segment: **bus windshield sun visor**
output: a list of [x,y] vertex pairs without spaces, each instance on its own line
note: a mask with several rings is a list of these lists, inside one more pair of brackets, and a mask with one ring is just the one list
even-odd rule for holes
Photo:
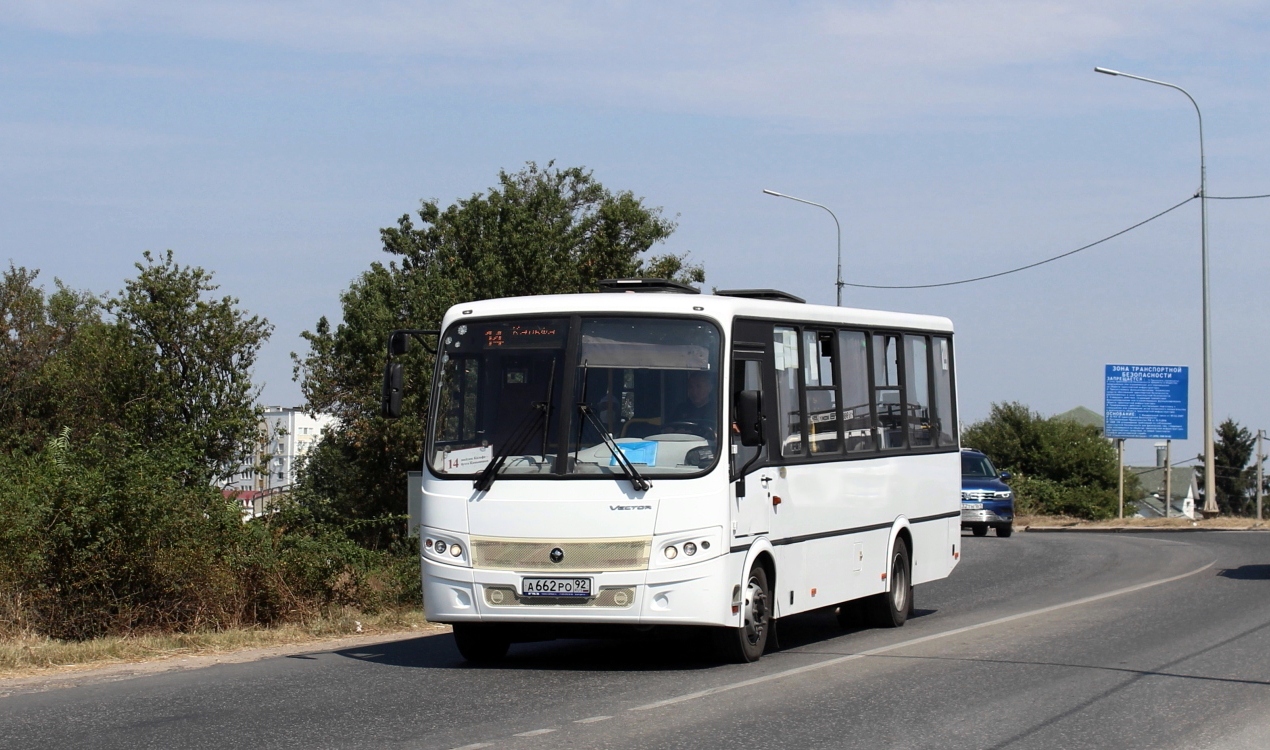
[[704,346],[692,344],[675,344],[612,340],[590,335],[582,335],[580,359],[592,367],[607,368],[624,368],[635,367],[650,370],[709,370],[709,350]]

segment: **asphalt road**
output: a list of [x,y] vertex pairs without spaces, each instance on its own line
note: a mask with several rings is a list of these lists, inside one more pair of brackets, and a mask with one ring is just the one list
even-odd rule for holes
[[703,660],[693,640],[565,641],[514,646],[505,666],[473,669],[462,662],[449,635],[409,639],[362,649],[316,653],[0,698],[0,748],[454,748],[458,747],[743,748],[1265,748],[1270,747],[1270,534],[1249,531],[1163,534],[1023,533],[1009,539],[964,537],[964,560],[951,578],[916,589],[917,616],[901,629],[842,631],[828,611],[781,621],[781,648],[754,665],[715,666]]

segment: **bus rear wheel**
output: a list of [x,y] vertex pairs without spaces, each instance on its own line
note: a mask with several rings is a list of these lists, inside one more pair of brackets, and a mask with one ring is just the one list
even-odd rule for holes
[[742,596],[741,611],[742,623],[739,627],[721,629],[717,634],[720,655],[724,660],[734,663],[747,663],[757,661],[765,650],[771,626],[771,594],[766,569],[760,564],[755,564],[748,575]]
[[910,559],[907,544],[903,539],[896,539],[889,572],[890,590],[871,596],[865,601],[872,623],[878,627],[892,628],[902,626],[906,621],[913,605]]
[[465,660],[474,664],[488,664],[498,662],[506,656],[510,645],[510,639],[503,629],[487,623],[454,623],[453,634],[457,648]]

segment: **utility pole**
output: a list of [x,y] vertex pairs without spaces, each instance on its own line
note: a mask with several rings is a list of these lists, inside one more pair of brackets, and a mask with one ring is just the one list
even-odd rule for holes
[[1257,464],[1256,487],[1256,497],[1257,519],[1260,524],[1263,518],[1262,508],[1263,500],[1263,462],[1264,460],[1262,442],[1266,432],[1263,430],[1258,430],[1257,437]]

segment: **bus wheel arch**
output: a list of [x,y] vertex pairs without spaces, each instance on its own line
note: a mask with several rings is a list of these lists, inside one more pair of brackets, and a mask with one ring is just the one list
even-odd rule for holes
[[716,628],[714,632],[717,655],[724,661],[734,663],[747,663],[759,660],[771,641],[771,634],[775,616],[775,597],[772,583],[775,567],[770,550],[761,550],[747,555],[742,579],[738,587],[739,596],[734,598],[734,610],[739,615],[736,626]]
[[900,519],[893,530],[886,560],[886,585],[881,593],[866,598],[863,602],[863,609],[874,626],[891,628],[902,626],[914,610],[913,588],[912,584],[913,550],[912,536],[905,519]]

